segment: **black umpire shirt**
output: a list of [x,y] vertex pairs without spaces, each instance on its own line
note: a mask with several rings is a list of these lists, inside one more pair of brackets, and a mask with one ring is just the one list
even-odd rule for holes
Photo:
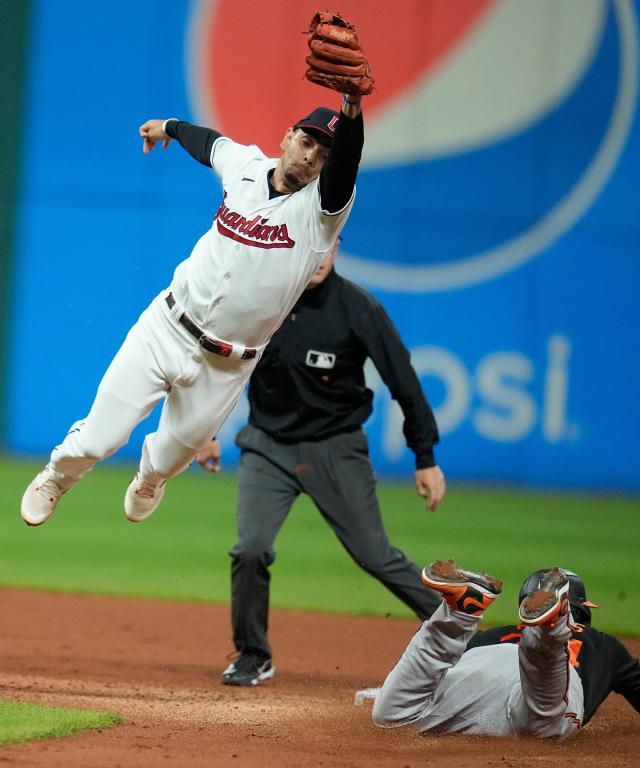
[[276,440],[288,443],[322,439],[360,427],[372,412],[373,392],[365,386],[364,367],[366,359],[370,357],[392,395],[402,408],[404,419],[403,429],[408,445],[415,454],[417,469],[435,466],[433,447],[439,440],[436,422],[411,363],[409,353],[381,304],[366,291],[338,275],[332,270],[321,284],[304,292],[287,318],[268,345],[249,382],[250,424],[268,433]]

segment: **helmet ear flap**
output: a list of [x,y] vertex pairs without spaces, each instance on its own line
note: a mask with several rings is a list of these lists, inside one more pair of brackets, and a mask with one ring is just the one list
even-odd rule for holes
[[590,608],[579,603],[575,603],[570,600],[571,613],[575,622],[582,625],[591,626],[592,616]]

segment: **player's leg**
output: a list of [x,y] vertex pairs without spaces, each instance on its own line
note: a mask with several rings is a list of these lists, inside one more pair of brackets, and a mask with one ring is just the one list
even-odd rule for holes
[[520,608],[520,620],[524,625],[519,646],[519,656],[521,691],[512,703],[511,718],[517,732],[538,737],[566,739],[577,734],[584,710],[582,685],[577,673],[570,665],[571,617],[568,600],[569,579],[557,569],[552,569],[543,577],[540,590],[524,598]]
[[[424,622],[410,642],[401,658],[388,675],[375,701],[371,717],[377,725],[388,727],[416,724],[424,731],[437,726],[447,730],[457,730],[461,727],[459,713],[465,711],[478,693],[463,679],[458,680],[450,671],[458,664],[486,609],[501,591],[502,582],[487,575],[464,570],[451,562],[437,561],[423,570],[422,578],[425,584],[438,593],[443,601],[430,619]],[[463,678],[474,675],[474,665],[469,663],[465,672],[457,676]],[[437,695],[446,675],[448,687],[446,694]]]
[[[201,350],[191,337],[185,336],[176,352],[177,358],[173,363],[177,370],[164,403],[157,431],[146,436],[138,471],[130,483],[125,496],[125,514],[131,522],[141,522],[153,513],[163,497],[166,480],[179,474],[192,462],[196,455],[218,431],[237,402],[258,360],[232,360]],[[177,327],[169,317],[160,316],[157,326],[162,330],[164,324],[167,333],[175,332]]]
[[265,678],[265,670],[272,675],[271,657],[272,650],[268,637],[269,588],[270,582],[269,568],[275,559],[274,541],[292,505],[300,491],[295,476],[287,470],[288,453],[295,450],[295,446],[290,447],[277,444],[261,431],[249,426],[240,431],[237,442],[243,449],[238,470],[238,494],[236,511],[237,541],[229,553],[232,558],[231,571],[231,613],[234,645],[241,656],[224,671],[222,683],[234,685],[255,685]]
[[[91,409],[86,419],[76,422],[71,428],[64,441],[52,451],[49,466],[53,473],[57,473],[63,483],[74,484],[78,481],[99,461],[110,456],[127,442],[134,427],[149,414],[155,404],[153,400],[143,407],[132,405],[107,392],[99,389]],[[160,390],[156,397],[156,403],[162,398],[163,394]]]
[[314,443],[305,443],[300,446],[304,453],[302,460],[310,469],[301,479],[304,489],[312,498],[354,561],[383,584],[422,619],[428,618],[440,604],[439,596],[423,586],[420,580],[420,569],[401,551],[390,544],[383,523],[376,494],[376,482],[369,456],[366,436],[360,429]]
[[99,386],[95,400],[87,417],[74,423],[62,443],[54,448],[47,465],[28,487],[23,497],[21,508],[22,518],[30,525],[40,525],[54,512],[60,497],[84,476],[99,461],[111,455],[127,442],[134,427],[147,416],[164,395],[168,386],[146,339],[143,316],[132,329],[112,361]]

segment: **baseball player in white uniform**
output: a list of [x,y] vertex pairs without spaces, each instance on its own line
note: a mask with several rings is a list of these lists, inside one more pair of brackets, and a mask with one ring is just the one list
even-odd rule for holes
[[178,266],[168,289],[161,292],[141,315],[105,373],[88,417],[74,423],[62,443],[54,448],[47,465],[26,488],[21,505],[21,516],[28,525],[40,525],[52,515],[61,497],[100,460],[112,454],[127,442],[132,431],[162,399],[164,403],[157,431],[146,436],[139,468],[125,493],[125,516],[134,523],[146,519],[160,504],[166,480],[183,471],[224,422],[234,406],[270,338],[282,322],[337,239],[353,205],[355,182],[363,141],[361,98],[345,95],[340,113],[321,107],[286,130],[280,159],[267,158],[258,147],[241,145],[215,131],[174,119],[146,121],[140,129],[145,154],[161,141],[166,148],[174,138],[197,160],[212,168],[222,183],[224,197],[211,228],[200,238],[189,257]]

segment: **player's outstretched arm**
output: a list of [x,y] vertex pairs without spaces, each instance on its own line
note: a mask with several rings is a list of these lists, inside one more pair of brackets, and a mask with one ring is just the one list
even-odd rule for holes
[[319,181],[320,196],[322,209],[330,213],[337,213],[343,210],[353,196],[364,140],[363,118],[359,98],[357,103],[349,102],[344,98],[342,108],[342,116],[336,127],[333,142],[329,154],[320,174]]
[[347,118],[354,119],[362,112],[362,96],[355,94],[343,94],[342,112]]
[[163,126],[166,121],[162,119],[151,119],[142,124],[139,129],[139,134],[143,141],[143,153],[150,153],[155,147],[156,143],[162,141],[163,148],[167,148],[172,140],[165,132]]
[[186,151],[196,160],[207,167],[211,167],[211,155],[213,146],[216,140],[221,137],[220,133],[212,129],[194,125],[176,118],[169,118],[165,120],[148,120],[140,127],[139,132],[143,140],[143,153],[150,153],[157,143],[162,140],[164,149],[168,146],[174,137]]
[[336,127],[332,147],[321,173],[319,182],[322,210],[331,214],[341,212],[349,202],[353,194],[364,139],[361,103],[362,96],[370,94],[375,86],[369,64],[353,25],[337,13],[320,11],[312,17],[309,27],[307,43],[311,53],[306,57],[307,69],[304,76],[311,82],[338,92],[343,95],[342,118]]

